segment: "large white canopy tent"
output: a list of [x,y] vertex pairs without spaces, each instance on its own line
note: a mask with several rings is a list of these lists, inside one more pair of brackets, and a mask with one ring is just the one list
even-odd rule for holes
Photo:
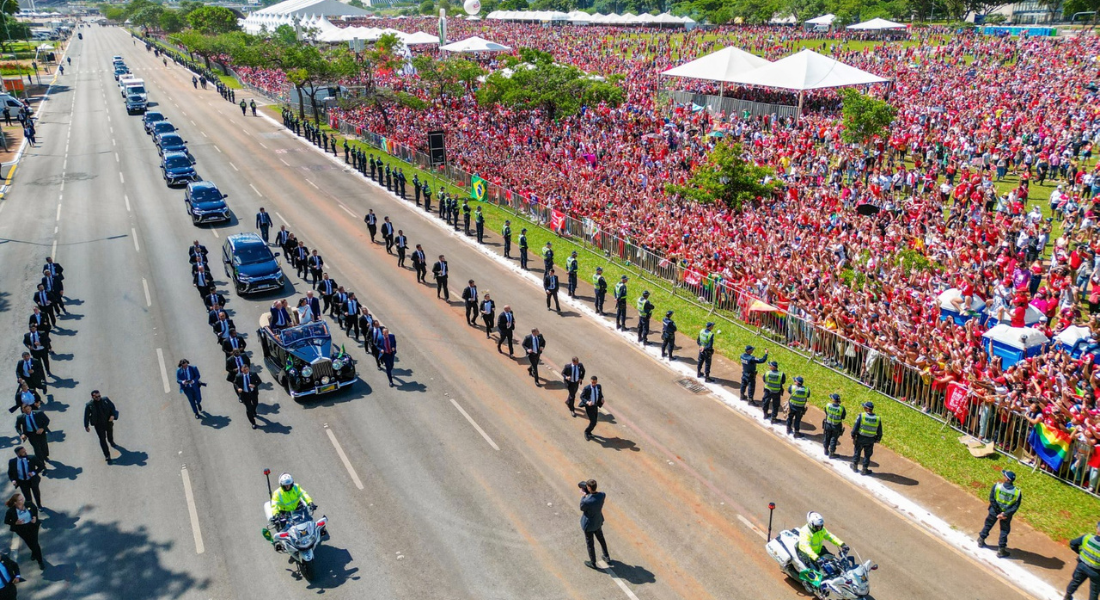
[[331,27],[335,27],[326,21],[326,17],[365,16],[368,12],[337,0],[288,0],[250,13],[243,19],[238,22],[246,32],[255,34],[263,30],[272,31],[281,25],[294,26],[296,18],[300,26],[306,28],[305,21],[311,21],[311,28],[324,29],[324,25],[317,25],[318,20],[324,21]]
[[731,82],[735,76],[755,70],[772,62],[731,46],[660,73],[667,76],[707,80],[722,82]]
[[622,15],[614,14],[606,15],[595,13],[590,15],[581,11],[566,13],[555,11],[519,11],[500,10],[490,12],[484,17],[488,20],[557,22],[582,25],[586,24],[634,26],[639,25],[684,25],[696,23],[689,17],[677,17],[666,12],[655,16],[649,14],[637,15],[630,13]]
[[464,53],[489,52],[507,51],[512,49],[510,47],[483,39],[477,36],[473,36],[464,40],[459,41],[440,47],[440,50],[451,52]]
[[880,18],[875,18],[868,21],[848,26],[847,30],[866,31],[877,31],[886,30],[905,29],[907,25]]
[[750,71],[732,76],[729,81],[738,84],[783,89],[799,92],[799,115],[801,111],[804,93],[810,90],[840,87],[847,87],[889,82],[890,80],[856,68],[808,49]]
[[815,26],[822,26],[829,27],[836,20],[836,16],[830,13],[805,21],[805,24]]

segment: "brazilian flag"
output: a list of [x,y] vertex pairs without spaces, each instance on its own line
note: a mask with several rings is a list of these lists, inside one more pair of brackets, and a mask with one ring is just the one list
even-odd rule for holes
[[473,174],[472,178],[471,189],[471,198],[478,201],[482,201],[485,197],[487,189],[487,182],[478,176]]

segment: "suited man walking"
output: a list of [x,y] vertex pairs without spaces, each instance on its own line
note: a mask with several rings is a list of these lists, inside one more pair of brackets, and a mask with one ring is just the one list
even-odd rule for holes
[[441,254],[438,260],[433,266],[432,271],[436,281],[438,299],[442,293],[444,299],[449,301],[449,291],[447,283],[448,279],[449,269],[445,256]]
[[[377,233],[377,217],[374,213],[373,209],[368,209],[368,212],[365,216],[364,221],[367,225],[368,230],[372,243],[376,243],[375,237]],[[372,160],[372,171],[373,169],[373,158]]]
[[405,266],[406,253],[408,245],[407,236],[403,235],[403,230],[398,230],[397,235],[394,240],[394,244],[397,250],[398,262],[398,266],[402,268]]
[[33,405],[23,404],[21,408],[22,412],[16,419],[16,429],[22,440],[28,442],[35,451],[35,455],[44,461],[49,461],[49,451],[48,436],[50,421],[49,417],[46,413],[35,410]]
[[17,446],[15,450],[15,457],[9,460],[8,473],[9,480],[13,483],[28,500],[33,497],[35,504],[42,508],[40,487],[41,473],[45,471],[45,466],[39,457],[28,454],[24,446]]
[[258,405],[258,387],[262,382],[257,374],[253,374],[249,372],[249,366],[245,364],[242,368],[234,383],[236,391],[241,401],[245,405],[246,411],[246,415],[253,429],[257,429],[256,417],[256,413]]
[[412,254],[412,260],[418,283],[422,283],[426,281],[427,266],[426,265],[426,256],[420,244],[416,244],[414,252]]
[[17,361],[15,371],[17,379],[23,379],[26,384],[32,389],[41,389],[44,395],[48,393],[45,377],[41,363],[32,357],[30,353],[25,351],[22,354],[21,360]]
[[597,480],[591,479],[578,484],[583,495],[579,505],[582,513],[581,526],[585,536],[589,560],[584,564],[593,569],[597,569],[594,545],[593,539],[599,542],[603,553],[602,557],[605,563],[610,564],[610,559],[605,538],[602,532],[602,526],[604,522],[602,511],[606,496],[603,492],[597,492]]
[[[188,359],[182,359],[178,364],[176,375],[181,394],[185,395],[188,401],[196,419],[201,419],[202,405],[201,388],[203,384],[201,380],[201,375],[196,367],[190,365]],[[232,353],[239,356],[240,349],[233,349]]]
[[397,349],[397,345],[395,336],[389,332],[388,328],[382,327],[378,342],[376,342],[382,363],[383,363],[390,387],[394,387],[393,376],[394,361]]
[[394,226],[390,221],[388,216],[386,216],[381,227],[381,233],[385,244],[386,250],[388,254],[393,254],[394,238]]
[[540,334],[538,328],[530,330],[532,332],[523,339],[522,346],[526,351],[530,364],[527,372],[534,378],[536,386],[540,386],[538,371],[538,366],[541,355],[545,348],[545,338]]
[[[312,278],[312,284],[315,290],[316,289],[323,273],[324,261],[322,257],[315,248],[308,260],[308,265],[309,273]],[[320,316],[319,311],[314,314]]]
[[354,293],[349,293],[344,308],[344,319],[346,330],[346,335],[351,335],[352,328],[355,330],[354,339],[358,342],[360,334],[360,322],[358,318],[360,310],[360,305]]
[[472,326],[476,326],[476,321],[478,314],[478,305],[479,299],[478,292],[474,279],[469,279],[467,287],[463,289],[462,298],[465,303],[465,317],[468,324]]
[[56,308],[50,295],[45,291],[45,287],[39,284],[35,293],[32,299],[33,302],[48,319],[51,327],[56,327]]
[[50,367],[49,356],[52,352],[52,347],[48,333],[43,332],[39,332],[37,326],[32,323],[29,327],[28,333],[24,334],[23,343],[32,356],[43,364],[46,374],[53,376]]
[[261,231],[261,237],[266,244],[269,243],[269,229],[273,224],[270,216],[262,206],[256,216],[256,227]]
[[563,369],[563,378],[567,388],[568,395],[565,403],[572,416],[576,416],[575,398],[585,374],[585,366],[580,362],[578,357],[575,356],[571,358],[571,363]]
[[205,296],[211,292],[214,286],[212,278],[206,271],[204,266],[198,265],[193,276],[193,284],[199,292],[201,296]]
[[600,385],[596,376],[592,376],[589,384],[585,386],[581,393],[581,405],[585,410],[586,415],[589,420],[589,425],[584,431],[585,439],[589,441],[593,439],[592,433],[598,421],[599,409],[604,403],[604,396]]
[[544,290],[546,294],[546,299],[547,311],[551,310],[551,299],[554,303],[557,311],[560,313],[560,304],[558,299],[559,283],[555,270],[551,268],[544,278]]
[[505,305],[502,312],[497,320],[497,327],[499,336],[497,345],[498,353],[502,353],[502,344],[507,341],[510,356],[514,356],[513,347],[515,323],[511,307],[509,305]]
[[495,303],[491,298],[489,292],[485,292],[480,305],[480,313],[486,329],[486,338],[490,340],[490,334],[495,322]]
[[90,432],[93,427],[99,440],[102,452],[108,465],[112,464],[112,458],[110,452],[110,447],[116,447],[113,436],[113,427],[117,411],[114,404],[109,398],[102,396],[98,390],[92,390],[91,399],[85,406],[84,425],[86,432]]

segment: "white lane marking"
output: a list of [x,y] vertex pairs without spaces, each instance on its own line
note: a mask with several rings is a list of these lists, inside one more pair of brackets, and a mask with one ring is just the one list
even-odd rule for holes
[[288,166],[290,166],[284,159],[280,158],[279,160],[285,165]]
[[256,192],[258,196],[263,197],[262,193],[252,184],[250,182],[249,186]]
[[261,142],[259,142],[259,145],[265,149],[269,148],[264,144]]
[[763,539],[767,539],[766,533],[762,531],[754,524],[742,515],[738,514],[737,513],[736,518],[743,524],[758,535]]
[[499,451],[500,449],[497,445],[477,423],[472,418],[453,398],[449,398],[451,402],[455,407],[466,419],[482,436],[494,450]]
[[192,120],[190,121],[193,126],[197,126],[195,122]]
[[161,348],[157,348],[156,351],[165,394],[166,393],[170,393],[170,386],[163,352]]
[[59,203],[57,207],[56,216],[56,221],[60,221],[61,211],[62,206],[61,205],[59,200]]
[[609,573],[618,586],[630,600],[639,600],[637,596],[629,589],[623,580],[618,577],[610,566],[608,566],[603,568],[603,570]]
[[211,229],[211,231],[216,238],[220,238],[220,236],[218,233],[217,229]]
[[339,207],[343,210],[348,214],[352,216],[357,218],[357,215],[345,206],[343,204],[339,204]]
[[140,249],[135,228],[131,228],[133,242],[135,247],[136,252],[140,252]]
[[115,154],[116,162],[120,163],[120,158],[118,153],[116,151]]
[[63,171],[66,171],[67,169],[67,158],[63,160]]
[[113,127],[109,127],[110,132],[113,136]]
[[316,189],[320,189],[316,184],[307,178],[308,179],[305,179],[308,183]]
[[147,280],[144,278],[142,278],[144,293],[147,305],[147,307],[151,307],[151,296],[150,291]]
[[130,204],[128,199],[128,195],[124,195],[124,199],[127,211],[130,212],[131,210]]
[[202,131],[199,132],[205,137],[208,137],[206,133]]
[[123,174],[124,173],[120,172],[119,173],[120,182],[124,184],[125,183]]
[[240,171],[239,170],[232,162],[229,162],[230,166],[236,171]]
[[3,209],[6,205],[6,202],[4,203],[0,203],[0,211],[1,213]]
[[192,528],[196,551],[197,554],[204,554],[204,546],[200,528],[198,515],[187,467],[183,466],[181,471],[186,500]]
[[286,226],[291,227],[290,223],[279,213],[276,210],[275,214]]
[[51,257],[57,258],[56,257],[57,240],[56,239],[52,242],[51,253]]
[[223,153],[217,145],[214,145],[215,149],[220,153]]
[[352,465],[349,460],[338,441],[333,431],[325,423],[324,427],[326,433],[334,447],[341,461],[345,467],[353,481],[357,489],[361,490],[365,489],[363,485]]

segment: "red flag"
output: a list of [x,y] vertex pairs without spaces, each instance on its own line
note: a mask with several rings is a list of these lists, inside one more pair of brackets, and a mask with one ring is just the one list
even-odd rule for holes
[[684,278],[685,282],[691,285],[699,285],[703,279],[702,273],[690,269],[685,271]]
[[1094,447],[1091,454],[1088,462],[1088,466],[1095,469],[1100,467],[1100,448]]
[[551,216],[551,229],[555,231],[559,232],[563,231],[565,224],[565,214],[557,210],[553,210]]
[[960,422],[964,422],[968,416],[969,408],[969,392],[968,388],[955,382],[951,382],[947,387],[946,392],[945,407],[953,413]]

